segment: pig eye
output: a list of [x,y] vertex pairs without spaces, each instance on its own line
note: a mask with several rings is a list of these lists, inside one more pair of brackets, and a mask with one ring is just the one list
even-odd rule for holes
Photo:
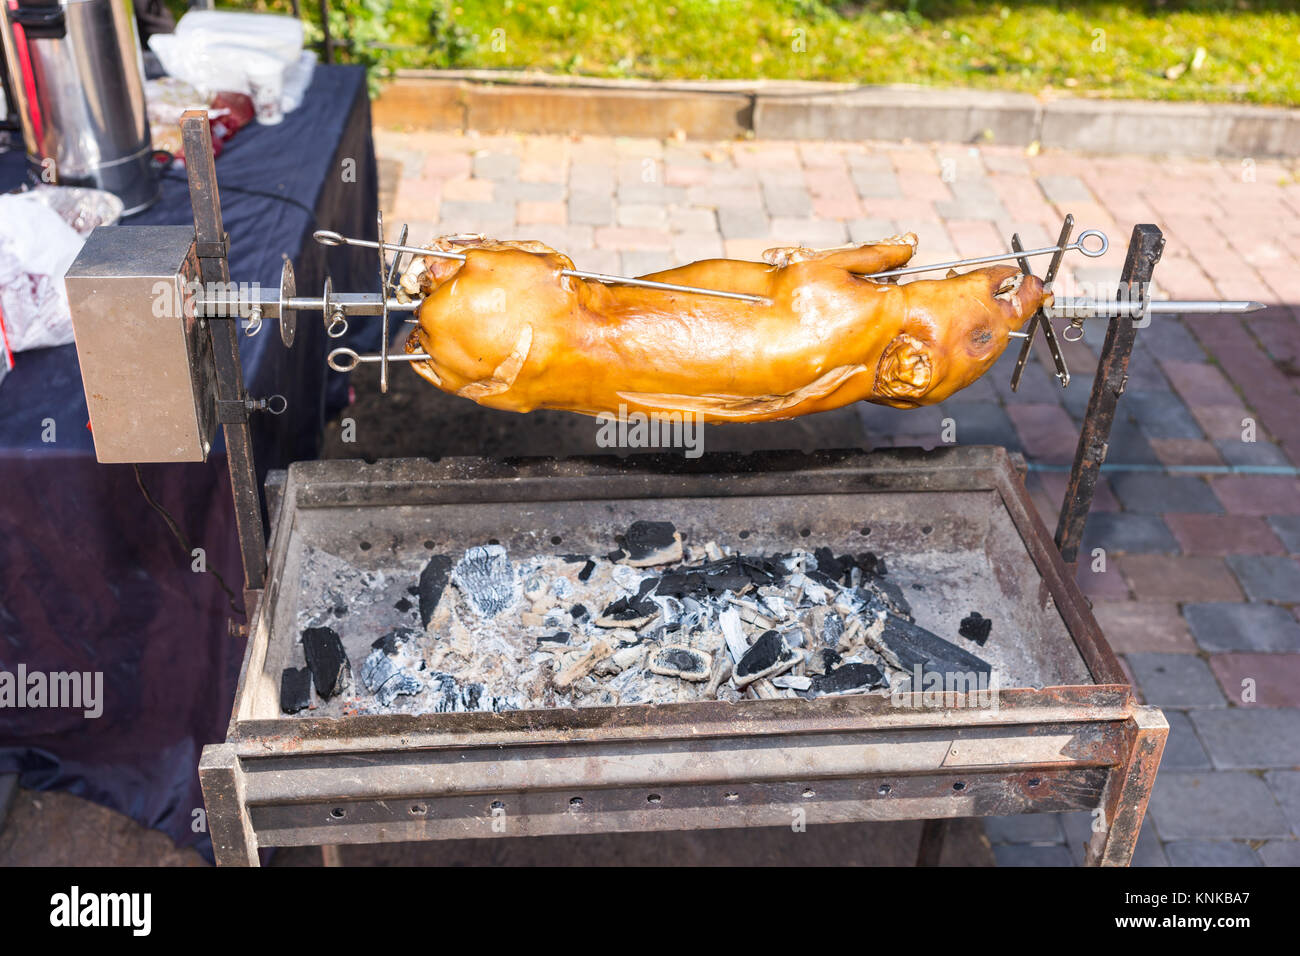
[[990,329],[986,327],[981,327],[971,331],[970,336],[971,340],[974,345],[981,346],[988,344],[992,338],[992,333]]

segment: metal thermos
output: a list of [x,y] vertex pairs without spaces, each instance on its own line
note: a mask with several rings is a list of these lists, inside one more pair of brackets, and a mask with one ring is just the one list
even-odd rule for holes
[[145,104],[142,60],[131,0],[0,0],[0,36],[25,140],[32,181],[75,186],[91,186],[112,192],[123,200],[125,216],[145,209],[159,198],[159,180],[151,165],[151,141]]

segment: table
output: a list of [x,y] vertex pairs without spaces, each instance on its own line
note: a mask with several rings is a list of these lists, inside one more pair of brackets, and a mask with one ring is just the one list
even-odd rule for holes
[[[88,674],[93,706],[0,708],[0,773],[20,772],[23,787],[65,790],[101,803],[211,855],[196,769],[202,745],[223,739],[244,645],[226,630],[232,604],[213,574],[194,572],[190,548],[204,548],[206,564],[220,574],[239,600],[242,579],[224,451],[219,443],[207,464],[140,466],[149,492],[175,519],[190,547],[185,549],[146,501],[131,466],[96,463],[74,345],[19,353],[16,367],[0,385],[0,672]],[[377,175],[364,70],[359,67],[321,66],[301,107],[276,126],[241,129],[216,163],[234,280],[278,289],[282,252],[292,258],[300,294],[316,295],[328,272],[339,290],[366,291],[378,287],[373,252],[320,246],[309,239],[316,227],[374,239],[377,204]],[[282,346],[274,322],[241,343],[246,386],[253,397],[284,394],[290,406],[284,416],[256,415],[254,444],[261,471],[316,456],[322,423],[346,403],[348,378],[325,368],[326,339],[320,318],[302,314],[293,350]],[[192,221],[184,171],[165,174],[160,202],[127,224],[184,224]],[[0,190],[17,186],[22,167],[12,154],[0,162]],[[377,349],[377,331],[373,324],[350,335],[353,348]]]

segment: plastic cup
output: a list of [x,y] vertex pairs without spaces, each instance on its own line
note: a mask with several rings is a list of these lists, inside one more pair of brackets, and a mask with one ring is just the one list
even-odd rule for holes
[[258,122],[264,125],[273,125],[282,122],[284,118],[282,103],[284,87],[284,67],[279,64],[273,65],[258,65],[248,66],[246,75],[250,88],[250,92]]

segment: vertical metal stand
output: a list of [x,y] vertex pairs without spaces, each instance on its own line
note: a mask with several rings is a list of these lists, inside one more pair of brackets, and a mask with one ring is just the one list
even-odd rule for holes
[[[1110,320],[1082,427],[1055,535],[1055,542],[1067,566],[1075,564],[1102,465],[1107,455],[1109,438],[1119,398],[1127,384],[1129,362],[1136,334],[1135,320],[1129,315],[1120,315]],[[1118,291],[1120,301],[1145,301],[1153,270],[1163,251],[1165,240],[1160,230],[1153,224],[1137,224],[1132,233]]]
[[[224,430],[239,542],[245,577],[245,609],[251,621],[258,592],[265,588],[266,546],[249,423],[249,410],[243,383],[239,349],[238,310],[222,309],[220,316],[207,317],[217,375],[217,417]],[[224,231],[208,117],[204,110],[185,111],[181,125],[201,278],[205,288],[227,288],[229,282],[228,239]]]

